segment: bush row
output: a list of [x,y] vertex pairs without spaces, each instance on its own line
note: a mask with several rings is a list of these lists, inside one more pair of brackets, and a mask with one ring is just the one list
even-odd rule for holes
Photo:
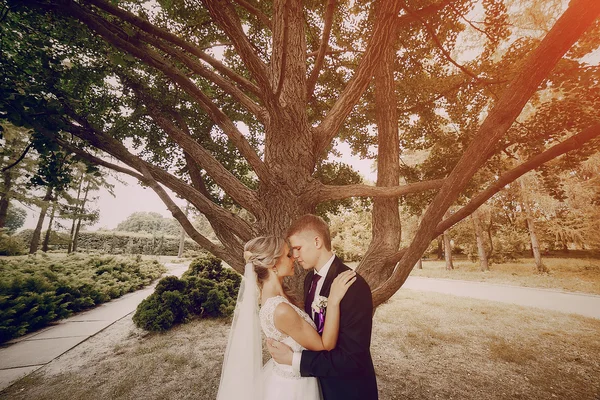
[[140,303],[134,315],[133,320],[138,327],[151,331],[165,331],[178,324],[186,322],[193,318],[225,317],[233,313],[241,280],[241,276],[234,271],[223,267],[221,261],[211,256],[203,256],[192,261],[189,268],[183,275],[181,279],[171,276],[163,278],[157,285],[154,293]]
[[[80,232],[78,239],[78,251],[83,252],[97,251],[110,254],[135,254],[158,255],[178,255],[180,236],[159,235],[112,231],[96,231],[94,232]],[[68,235],[63,233],[52,234],[49,244],[52,250],[66,250],[68,246]],[[21,231],[16,235],[25,243],[30,243],[33,232],[31,229]],[[185,240],[184,249],[188,251],[200,251],[200,246],[189,238]]]
[[156,261],[142,261],[140,257],[111,257],[85,256],[74,254],[66,257],[48,256],[30,256],[0,260],[0,343],[36,330],[54,321],[142,288],[161,276],[167,269]]

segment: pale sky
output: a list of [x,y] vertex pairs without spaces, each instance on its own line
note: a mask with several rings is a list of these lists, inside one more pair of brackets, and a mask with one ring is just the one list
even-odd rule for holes
[[[131,214],[138,211],[157,212],[166,217],[171,217],[170,212],[152,189],[142,187],[135,178],[125,175],[120,175],[120,179],[125,181],[127,185],[121,183],[112,178],[107,179],[115,185],[114,192],[116,197],[112,197],[104,188],[93,195],[98,197],[95,203],[100,213],[99,222],[92,226],[85,226],[84,230],[95,230],[102,228],[113,229]],[[372,170],[373,160],[361,160],[356,156],[351,156],[349,145],[345,143],[341,143],[336,147],[344,156],[340,158],[330,158],[336,161],[342,161],[350,165],[366,179],[373,182],[376,180],[376,173]],[[27,218],[23,228],[35,228],[39,214],[39,208],[27,209]],[[173,200],[181,207],[185,207],[185,202],[178,198],[169,191]],[[44,227],[46,229],[48,217],[47,215]],[[62,224],[68,224],[63,219]]]

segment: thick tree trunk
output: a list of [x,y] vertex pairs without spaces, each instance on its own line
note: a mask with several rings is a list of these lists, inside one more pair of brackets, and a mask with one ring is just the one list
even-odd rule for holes
[[526,104],[562,57],[594,22],[600,14],[600,3],[595,0],[572,0],[565,12],[536,48],[519,65],[519,69],[513,74],[514,78],[491,108],[469,145],[452,171],[445,180],[427,210],[411,244],[401,252],[400,261],[391,278],[373,291],[373,301],[376,306],[390,298],[405,282],[416,262],[436,235],[436,227],[442,220],[444,214],[465,189],[475,174],[497,149],[498,142],[502,139],[522,111]]
[[45,195],[42,201],[43,201],[40,212],[39,218],[30,243],[29,254],[32,254],[36,252],[38,248],[42,229],[44,220],[49,206],[49,202],[52,197],[52,193],[53,187],[48,187]]
[[[375,111],[377,127],[378,152],[377,165],[377,186],[384,187],[399,186],[399,132],[397,112],[397,99],[394,75],[395,47],[393,43],[385,49],[380,62],[375,71]],[[372,241],[362,261],[357,269],[373,288],[377,287],[387,280],[395,267],[396,262],[390,261],[390,257],[398,251],[401,238],[401,227],[398,198],[375,198],[373,202],[372,221]]]
[[471,217],[473,224],[476,237],[477,247],[478,254],[480,263],[480,269],[484,272],[489,271],[489,265],[485,247],[484,240],[483,230],[481,224],[479,213],[475,212],[477,213],[472,214]]
[[452,250],[450,236],[447,230],[443,234],[444,250],[445,262],[445,266],[446,270],[452,270],[454,269],[452,257]]
[[47,252],[49,247],[49,241],[51,236],[52,230],[52,225],[54,221],[56,209],[56,199],[55,202],[53,202],[49,220],[48,227],[46,231],[42,245],[42,250],[43,252]]
[[[250,77],[244,78],[208,60],[199,48],[175,35],[111,9],[111,4],[94,0],[95,5],[134,27],[134,33],[124,40],[116,23],[111,18],[103,18],[84,2],[51,2],[60,10],[71,14],[103,36],[112,44],[162,72],[195,99],[197,103],[223,131],[253,169],[260,181],[256,204],[251,203],[255,194],[222,180],[216,183],[233,197],[238,190],[239,199],[246,200],[257,223],[252,228],[241,219],[207,200],[180,180],[128,153],[124,146],[104,143],[100,136],[92,134],[88,141],[100,148],[108,148],[130,167],[144,173],[144,182],[152,185],[176,216],[182,215],[158,187],[158,181],[188,198],[210,219],[231,230],[243,241],[256,234],[282,234],[293,219],[306,212],[313,211],[316,204],[311,179],[315,164],[329,147],[347,117],[367,88],[376,70],[383,70],[379,64],[388,44],[396,38],[401,1],[377,1],[373,33],[353,77],[343,90],[333,107],[324,114],[320,124],[313,129],[307,118],[306,89],[306,75],[305,14],[300,0],[274,0],[272,8],[272,19],[269,23],[273,36],[272,52],[268,66],[245,34],[244,27],[231,1],[203,0],[212,19],[229,39]],[[391,297],[400,287],[433,238],[450,227],[435,232],[445,212],[461,194],[474,175],[492,154],[525,105],[562,56],[592,23],[600,12],[598,0],[572,0],[569,8],[535,50],[520,65],[520,69],[513,74],[515,78],[498,99],[455,168],[446,179],[428,209],[411,245],[401,253],[397,267],[391,273],[389,261],[379,264],[385,272],[364,272],[371,284],[386,274],[393,276],[378,287],[372,287],[376,306]],[[253,100],[215,79],[210,79],[250,110],[265,127],[264,163],[228,118],[176,64],[187,62],[169,50],[180,48],[206,62],[251,93],[262,105],[251,104]],[[197,234],[194,239],[221,255],[225,252],[221,247],[212,245]],[[235,254],[236,268],[241,270],[241,254]],[[161,57],[152,47],[165,51],[167,57]],[[164,41],[162,46],[153,37]]]
[[7,217],[10,200],[9,194],[12,184],[12,177],[11,170],[6,170],[2,172],[3,178],[3,191],[0,200],[0,229],[5,227]]

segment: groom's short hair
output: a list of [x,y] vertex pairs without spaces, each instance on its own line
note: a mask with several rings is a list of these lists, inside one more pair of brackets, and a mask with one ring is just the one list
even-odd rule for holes
[[325,221],[321,217],[311,214],[306,214],[295,220],[289,228],[287,232],[287,236],[288,238],[300,232],[309,230],[313,231],[319,235],[322,239],[325,247],[328,251],[331,251],[331,239],[329,227]]

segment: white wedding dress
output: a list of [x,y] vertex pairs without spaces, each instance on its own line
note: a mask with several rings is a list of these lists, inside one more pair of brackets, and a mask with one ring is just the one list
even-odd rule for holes
[[[263,392],[264,400],[321,400],[322,397],[317,378],[311,377],[302,377],[298,374],[295,374],[291,366],[278,364],[272,358],[263,366]],[[281,296],[277,296],[267,299],[261,308],[259,314],[262,329],[267,338],[271,338],[290,346],[295,353],[305,349],[290,337],[277,330],[274,324],[274,312],[277,306],[283,302],[288,304],[316,330],[315,324],[305,312],[291,303],[285,298]]]

